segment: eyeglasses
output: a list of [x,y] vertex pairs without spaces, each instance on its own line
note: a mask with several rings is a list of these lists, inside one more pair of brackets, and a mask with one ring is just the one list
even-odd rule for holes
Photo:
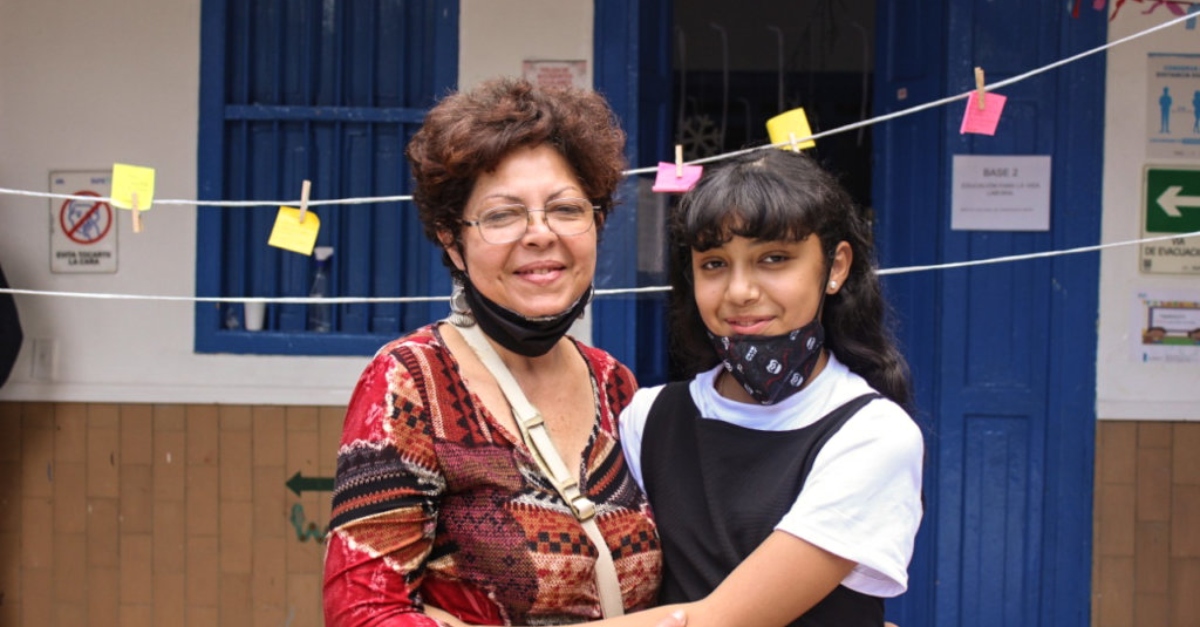
[[551,231],[560,236],[571,236],[583,234],[593,227],[596,207],[587,200],[579,198],[564,198],[547,202],[543,209],[531,210],[520,204],[498,206],[486,210],[480,215],[478,220],[461,220],[464,225],[477,227],[483,239],[490,244],[507,244],[521,239],[525,234],[532,219],[531,214],[539,211],[543,213],[546,225]]

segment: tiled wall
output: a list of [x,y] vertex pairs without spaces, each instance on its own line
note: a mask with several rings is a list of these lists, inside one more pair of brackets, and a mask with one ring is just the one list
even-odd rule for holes
[[1094,527],[1092,624],[1097,627],[1139,626],[1194,627],[1200,624],[1200,423],[1102,421],[1098,424]]
[[343,408],[0,403],[0,625],[7,627],[187,625],[233,627],[266,625],[321,626],[320,596],[323,546],[317,538],[328,523],[329,491],[292,493],[285,483],[299,471],[306,478],[333,477]]
[[[285,485],[298,471],[305,478],[332,478],[343,408],[0,403],[0,627],[186,625],[190,627],[321,626],[320,599],[322,549],[317,538],[328,523],[328,491],[294,493]],[[1200,423],[1129,422],[1101,421],[1098,426],[1093,577],[1093,626],[1200,626]]]

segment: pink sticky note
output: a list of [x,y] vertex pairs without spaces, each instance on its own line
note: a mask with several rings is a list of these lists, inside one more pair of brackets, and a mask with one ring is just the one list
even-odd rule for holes
[[994,135],[1006,100],[1005,96],[988,92],[985,96],[985,108],[981,110],[978,106],[977,91],[972,91],[969,97],[960,130],[960,134],[971,133],[989,135]]
[[669,192],[684,193],[691,189],[696,183],[702,174],[703,166],[699,165],[682,165],[682,177],[676,177],[676,167],[675,163],[659,162],[655,183],[652,187],[652,192]]

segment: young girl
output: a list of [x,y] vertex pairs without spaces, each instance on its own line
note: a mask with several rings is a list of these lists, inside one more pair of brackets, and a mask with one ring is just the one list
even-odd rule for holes
[[875,273],[870,226],[835,179],[804,154],[770,149],[732,159],[712,169],[684,197],[670,219],[675,258],[672,280],[672,323],[680,363],[694,369],[691,380],[638,391],[621,416],[622,444],[633,474],[648,495],[661,536],[665,568],[660,603],[684,603],[688,626],[727,625],[883,626],[883,599],[906,591],[908,566],[921,514],[922,433],[903,408],[909,403],[908,369],[883,323],[885,305]]

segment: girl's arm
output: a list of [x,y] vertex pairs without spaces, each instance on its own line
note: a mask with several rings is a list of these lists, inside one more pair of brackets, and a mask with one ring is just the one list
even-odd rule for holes
[[696,602],[673,606],[666,606],[596,623],[600,627],[680,627],[684,624],[671,616],[672,611],[681,610],[686,614],[686,627],[726,627],[730,625],[753,625],[757,627],[786,626],[805,613],[832,592],[851,571],[856,564],[785,532],[775,531],[708,596]]

